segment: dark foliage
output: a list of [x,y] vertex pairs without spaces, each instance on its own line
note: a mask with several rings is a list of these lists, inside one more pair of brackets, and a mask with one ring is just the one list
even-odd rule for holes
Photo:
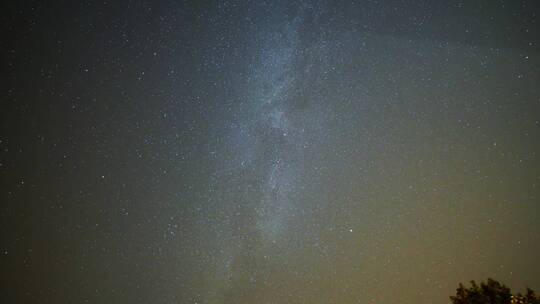
[[528,289],[525,295],[520,294],[512,295],[510,288],[493,279],[489,278],[486,282],[481,282],[479,286],[475,281],[471,281],[471,287],[466,288],[460,283],[455,296],[449,296],[453,304],[540,304],[540,296],[536,296],[533,290]]

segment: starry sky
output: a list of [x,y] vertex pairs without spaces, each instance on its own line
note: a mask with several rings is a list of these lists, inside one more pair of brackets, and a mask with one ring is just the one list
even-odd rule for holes
[[535,1],[175,1],[69,1],[2,3],[0,146],[0,297],[15,303],[448,303],[458,283],[494,277],[520,292],[526,286],[540,290],[540,210],[540,29]]

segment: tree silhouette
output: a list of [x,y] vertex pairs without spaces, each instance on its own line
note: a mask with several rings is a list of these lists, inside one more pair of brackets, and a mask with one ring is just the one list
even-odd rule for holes
[[519,293],[513,298],[513,303],[520,304],[540,304],[540,296],[536,296],[534,291],[532,289],[528,288],[527,289],[525,296]]
[[527,291],[525,295],[520,294],[512,295],[510,288],[493,279],[489,278],[488,277],[487,282],[481,282],[479,286],[473,279],[470,288],[466,288],[460,283],[455,296],[449,296],[453,304],[540,304],[540,296],[536,296],[533,290],[527,288]]

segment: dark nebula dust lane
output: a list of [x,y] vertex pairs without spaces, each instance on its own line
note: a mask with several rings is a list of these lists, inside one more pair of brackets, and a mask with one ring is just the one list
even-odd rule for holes
[[540,42],[537,5],[532,1],[424,2],[382,1],[158,1],[2,3],[2,101],[0,111],[0,236],[1,302],[34,303],[446,303],[459,283],[494,277],[518,291],[528,286],[540,290],[540,279],[533,265],[540,254]]

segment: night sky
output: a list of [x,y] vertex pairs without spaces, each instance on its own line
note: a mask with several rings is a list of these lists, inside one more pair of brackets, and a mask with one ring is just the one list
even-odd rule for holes
[[540,28],[536,1],[225,1],[163,1],[53,1],[45,3],[6,1],[1,3],[0,214],[0,302],[5,303],[413,303],[448,303],[458,283],[494,277],[520,292],[527,286],[540,290]]

